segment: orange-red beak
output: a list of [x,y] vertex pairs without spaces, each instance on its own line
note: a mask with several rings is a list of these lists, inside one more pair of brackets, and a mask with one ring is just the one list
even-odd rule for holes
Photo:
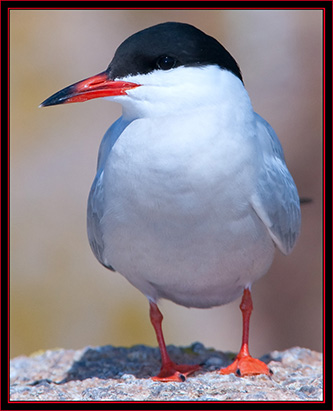
[[141,86],[138,84],[121,81],[115,81],[109,79],[107,71],[101,73],[78,82],[59,91],[48,98],[40,105],[41,107],[68,103],[81,102],[92,99],[102,97],[125,95],[126,91]]

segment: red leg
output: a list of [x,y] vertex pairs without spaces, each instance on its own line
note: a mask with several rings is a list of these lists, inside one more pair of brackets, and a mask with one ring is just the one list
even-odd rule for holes
[[200,365],[180,365],[172,362],[168,354],[165,343],[164,339],[161,325],[163,317],[157,305],[150,301],[150,319],[155,331],[157,339],[161,354],[162,364],[160,372],[157,376],[151,378],[154,380],[166,382],[167,381],[178,381],[182,382],[185,381],[186,377],[200,368]]
[[251,295],[250,290],[246,288],[244,291],[240,307],[242,313],[243,321],[243,330],[242,343],[240,351],[235,360],[232,364],[227,367],[220,370],[220,374],[227,374],[234,373],[239,376],[254,375],[262,374],[271,375],[272,371],[269,369],[265,363],[259,360],[252,357],[249,353],[248,345],[249,339],[249,326],[250,318],[253,307]]

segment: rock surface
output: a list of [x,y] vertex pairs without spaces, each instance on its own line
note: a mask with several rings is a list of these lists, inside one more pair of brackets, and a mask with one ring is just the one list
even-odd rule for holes
[[233,355],[205,348],[201,343],[195,343],[188,347],[168,347],[171,358],[177,362],[202,364],[202,369],[191,376],[184,382],[178,383],[174,382],[166,383],[152,381],[149,376],[158,374],[160,364],[159,349],[139,345],[129,348],[106,346],[93,348],[87,347],[81,350],[50,350],[27,357],[21,356],[11,360],[10,374],[10,401],[68,401],[72,400],[89,401],[322,401],[322,354],[304,348],[296,347],[281,352],[275,351],[260,358],[267,363],[273,372],[272,378],[264,375],[240,378],[235,375],[220,375],[216,370],[229,364]]

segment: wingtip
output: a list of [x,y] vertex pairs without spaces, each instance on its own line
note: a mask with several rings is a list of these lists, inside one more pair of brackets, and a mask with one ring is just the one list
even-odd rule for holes
[[313,201],[313,199],[309,197],[300,197],[300,204],[305,204],[314,202]]

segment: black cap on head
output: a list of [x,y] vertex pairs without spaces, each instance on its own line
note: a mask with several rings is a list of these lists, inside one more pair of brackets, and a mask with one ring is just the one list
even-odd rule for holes
[[168,22],[153,26],[138,32],[126,39],[117,49],[114,57],[107,70],[111,79],[122,78],[130,75],[145,74],[157,69],[166,70],[181,66],[193,66],[216,65],[231,72],[242,81],[241,72],[235,60],[230,54],[217,40],[191,25],[182,23],[172,22]]

